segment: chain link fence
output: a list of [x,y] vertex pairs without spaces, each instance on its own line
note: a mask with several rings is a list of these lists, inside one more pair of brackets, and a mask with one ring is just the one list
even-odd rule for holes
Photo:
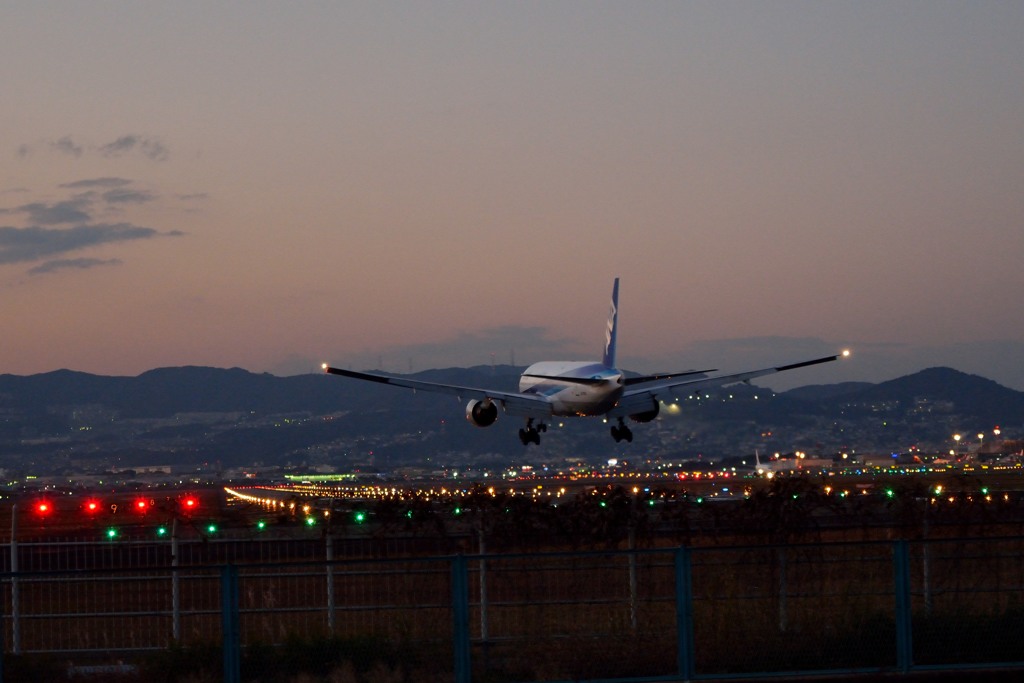
[[44,680],[37,670],[24,674],[24,657],[53,662],[128,662],[144,680],[307,681],[468,681],[678,680],[792,673],[871,674],[987,667],[1024,668],[1024,537],[828,543],[517,554],[413,556],[423,549],[390,545],[385,558],[328,536],[318,539],[253,538],[100,543],[78,541],[11,544],[2,577],[4,680]]

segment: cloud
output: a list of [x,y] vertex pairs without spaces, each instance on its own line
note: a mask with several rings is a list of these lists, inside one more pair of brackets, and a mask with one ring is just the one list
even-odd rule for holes
[[411,368],[415,371],[431,368],[485,365],[493,363],[522,365],[545,359],[576,357],[579,353],[579,345],[573,340],[549,337],[549,331],[546,327],[506,325],[472,332],[460,332],[453,337],[434,342],[388,347],[376,352],[364,352],[353,359],[357,367],[370,368],[382,364],[393,371],[406,372]]
[[322,362],[329,361],[336,366],[361,370],[374,369],[400,373],[415,372],[432,368],[463,367],[496,364],[526,365],[541,360],[553,359],[590,358],[594,354],[580,351],[580,345],[574,340],[550,337],[548,328],[538,326],[522,326],[508,325],[461,333],[445,339],[417,344],[390,346],[356,352],[331,352],[316,358],[299,354],[282,359],[266,370],[277,375],[305,374],[317,370]]
[[149,159],[156,161],[166,160],[168,156],[168,150],[160,141],[154,138],[135,135],[125,135],[98,148],[99,153],[105,157],[118,157],[134,151],[138,151]]
[[64,136],[58,139],[19,144],[15,154],[20,158],[25,159],[31,156],[38,150],[51,150],[63,155],[79,158],[88,155],[97,154],[106,158],[116,158],[131,154],[139,154],[153,161],[163,162],[169,158],[169,150],[157,137],[129,134],[117,138],[111,142],[97,146],[75,142],[70,136]]
[[128,204],[141,204],[154,201],[159,198],[155,193],[145,190],[137,190],[126,188],[123,184],[132,182],[120,179],[99,179],[92,181],[80,181],[59,186],[80,188],[87,187],[113,187],[99,195],[92,191],[83,192],[70,199],[50,203],[44,202],[34,202],[18,206],[11,209],[0,209],[0,214],[26,214],[28,223],[36,225],[83,224],[91,222],[93,218],[91,210],[97,198],[109,206],[118,206]]
[[69,136],[65,136],[56,141],[50,143],[53,148],[62,153],[70,155],[78,158],[82,156],[83,152],[83,147],[74,143]]
[[84,195],[72,199],[52,203],[36,202],[23,205],[4,212],[18,212],[28,214],[30,223],[45,225],[67,224],[88,222],[92,218],[87,210],[92,202],[88,196]]
[[121,259],[107,259],[79,258],[77,259],[62,259],[49,261],[31,269],[27,272],[31,275],[35,275],[46,274],[65,269],[88,269],[99,266],[112,265],[122,265]]
[[124,223],[117,224],[103,224],[81,225],[65,229],[54,229],[35,226],[26,228],[0,227],[0,264],[7,264],[40,260],[50,256],[74,251],[99,245],[168,236],[179,236],[185,233],[178,231],[160,232],[153,229]]
[[117,188],[129,185],[133,182],[127,179],[114,177],[101,177],[99,178],[87,179],[61,184],[57,187],[69,189]]
[[[0,209],[0,215],[18,215],[24,219],[21,226],[0,225],[0,266],[19,263],[38,262],[27,272],[31,275],[49,274],[57,271],[84,270],[101,266],[120,265],[122,261],[116,258],[64,258],[67,254],[92,247],[165,237],[178,237],[186,234],[179,230],[162,231],[135,224],[125,216],[132,207],[162,200],[161,195],[148,189],[137,189],[133,180],[115,176],[99,176],[62,183],[57,187],[73,196],[57,201],[37,201]],[[145,154],[156,157],[167,153],[163,146],[150,139],[127,136],[114,142],[107,152],[114,154],[140,150]]]
[[127,203],[136,204],[140,204],[153,201],[158,197],[153,193],[141,190],[117,189],[112,189],[102,194],[103,200],[109,204],[123,204]]

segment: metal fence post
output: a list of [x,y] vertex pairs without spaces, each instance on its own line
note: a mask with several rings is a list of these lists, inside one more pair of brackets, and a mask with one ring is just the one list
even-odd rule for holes
[[479,574],[479,599],[480,605],[479,609],[480,621],[480,639],[486,643],[489,637],[488,630],[487,607],[488,598],[487,595],[487,561],[483,557],[486,553],[486,547],[484,531],[482,525],[478,530],[478,553],[480,556],[478,572]]
[[783,633],[787,630],[788,624],[787,593],[788,589],[787,584],[787,555],[785,546],[781,545],[777,547],[778,570],[778,586],[779,590],[778,601],[778,623],[779,631]]
[[328,632],[333,635],[335,631],[335,607],[333,562],[334,558],[333,545],[333,536],[328,532],[326,539],[326,564],[327,618]]
[[685,681],[691,680],[695,674],[692,589],[692,573],[691,552],[687,546],[679,546],[675,552],[675,558],[677,641],[677,652],[678,676]]
[[223,660],[223,683],[240,683],[240,628],[238,570],[235,565],[225,565],[222,570],[221,578],[222,594],[222,638]]
[[176,516],[172,522],[171,545],[172,587],[172,638],[174,643],[180,643],[181,638],[180,609],[180,578],[178,569],[179,562],[178,520]]
[[909,673],[913,663],[912,640],[912,617],[910,587],[908,542],[904,540],[894,541],[893,553],[894,557],[894,580],[897,669],[902,673]]
[[10,569],[12,574],[11,583],[11,604],[12,654],[20,654],[19,592],[19,584],[18,571],[19,573],[17,538],[17,504],[12,504],[11,515]]
[[451,573],[452,606],[453,618],[454,683],[471,683],[471,664],[469,620],[468,571],[465,555],[459,555],[452,558]]
[[638,585],[637,564],[636,541],[636,529],[635,523],[630,525],[628,532],[628,547],[629,553],[627,558],[628,564],[629,600],[629,608],[630,624],[631,630],[635,632],[638,626]]

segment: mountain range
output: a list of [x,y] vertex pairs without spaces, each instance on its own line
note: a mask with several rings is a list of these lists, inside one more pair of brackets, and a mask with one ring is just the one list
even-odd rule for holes
[[[64,370],[29,376],[0,375],[0,468],[75,471],[131,466],[216,462],[225,467],[321,466],[335,469],[417,467],[487,467],[522,462],[603,461],[611,457],[673,460],[744,455],[759,447],[763,452],[803,450],[828,456],[844,450],[899,452],[913,446],[942,453],[950,447],[953,432],[962,433],[971,442],[999,425],[1004,436],[1018,438],[1024,429],[1024,394],[983,378],[940,366],[878,384],[856,382],[802,387],[779,393],[753,386],[737,385],[694,396],[682,396],[653,423],[635,426],[635,443],[616,445],[599,419],[576,419],[552,424],[540,447],[524,448],[515,436],[521,420],[502,415],[493,427],[479,430],[463,419],[465,406],[453,399],[317,374],[286,377],[252,373],[238,368],[180,367],[155,369],[134,377],[111,377]],[[515,389],[521,368],[501,365],[426,371],[411,376],[451,384]]]

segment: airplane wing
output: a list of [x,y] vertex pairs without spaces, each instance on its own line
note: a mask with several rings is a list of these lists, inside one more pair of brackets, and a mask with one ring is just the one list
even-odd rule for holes
[[659,396],[677,394],[681,391],[689,392],[697,389],[730,385],[781,372],[838,360],[849,355],[848,350],[839,354],[786,365],[720,376],[692,378],[673,378],[661,381],[656,381],[626,389],[616,406],[607,415],[611,417],[623,417],[647,411],[656,406]]
[[489,400],[501,404],[505,413],[514,416],[544,419],[552,416],[552,407],[550,402],[541,396],[535,395],[429,382],[375,373],[360,372],[330,367],[325,364],[323,368],[326,373],[417,390],[453,395],[461,399]]
[[667,373],[652,375],[632,377],[626,377],[624,381],[626,386],[638,384],[687,376],[692,377],[697,375],[704,376],[709,372],[715,372],[717,369],[708,369],[706,370],[691,370],[673,373]]

